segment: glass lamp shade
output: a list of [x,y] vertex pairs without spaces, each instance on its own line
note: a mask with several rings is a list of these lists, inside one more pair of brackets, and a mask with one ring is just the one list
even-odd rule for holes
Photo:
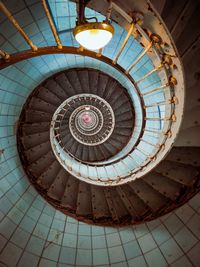
[[80,25],[79,25],[74,29],[73,33],[78,43],[83,47],[89,50],[98,50],[102,48],[108,44],[112,37],[114,33],[114,28],[110,25],[106,23],[94,22],[96,23],[87,23]]

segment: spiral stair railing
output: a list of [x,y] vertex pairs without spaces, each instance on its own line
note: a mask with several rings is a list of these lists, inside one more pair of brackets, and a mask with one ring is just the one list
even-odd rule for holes
[[[162,41],[158,35],[152,34],[149,36],[144,32],[138,23],[136,23],[135,27],[146,40],[147,44],[143,51],[126,70],[122,69],[120,70],[124,75],[128,75],[137,91],[143,111],[143,129],[135,145],[129,149],[127,154],[123,155],[116,159],[111,159],[107,161],[91,163],[85,162],[78,159],[69,153],[65,149],[61,144],[62,140],[59,139],[59,134],[54,132],[56,118],[55,117],[59,115],[59,111],[52,119],[51,132],[51,141],[52,147],[57,158],[63,167],[70,173],[76,177],[87,182],[104,185],[113,185],[125,183],[142,176],[148,172],[160,162],[166,152],[166,145],[170,146],[173,140],[171,127],[177,121],[175,108],[179,98],[175,92],[175,88],[177,85],[177,81],[173,74],[173,62],[171,57],[163,53],[161,45]],[[151,48],[156,59],[153,70],[151,70],[142,77],[135,81],[131,75],[131,71]],[[155,72],[160,72],[161,82],[161,86],[149,90],[148,87],[144,89],[139,85]],[[117,68],[116,64],[119,57],[128,40],[133,29],[133,22],[131,22],[129,31],[116,57],[112,62],[112,66]],[[163,93],[163,100],[159,102],[151,102],[149,96],[157,91]],[[150,133],[161,134],[156,144],[149,142],[147,137]],[[160,107],[164,107],[165,113],[164,117],[160,116],[155,117],[151,117],[150,113],[152,112],[156,113],[156,109],[158,109],[158,116]],[[160,121],[160,128],[158,127],[154,128],[148,127],[148,122],[152,121]],[[144,148],[144,144],[149,147],[150,153],[147,153]],[[89,168],[91,168],[92,177],[89,173]],[[115,176],[111,178],[111,174],[115,173]],[[100,61],[102,57],[98,55]],[[107,166],[109,166],[109,171],[107,170]]]
[[[112,2],[112,8],[118,11],[129,23],[129,28],[126,36],[116,56],[113,60],[102,56],[102,50],[97,53],[87,51],[82,48],[73,49],[69,48],[74,53],[80,53],[84,55],[90,54],[99,60],[102,60],[113,67],[117,69],[131,81],[133,88],[136,88],[132,94],[137,92],[140,102],[143,115],[142,129],[137,141],[134,145],[129,143],[129,148],[124,155],[122,152],[117,159],[111,159],[107,161],[93,163],[83,162],[76,158],[71,154],[65,151],[64,147],[60,146],[59,134],[55,135],[54,129],[55,123],[55,118],[52,119],[51,132],[50,130],[52,148],[57,158],[63,167],[74,176],[90,183],[105,185],[107,184],[112,185],[124,183],[143,176],[159,163],[172,145],[180,124],[182,113],[176,111],[177,105],[183,107],[183,101],[181,101],[177,87],[183,86],[182,81],[178,81],[174,74],[182,66],[176,62],[176,67],[171,56],[165,53],[162,47],[163,42],[160,36],[155,33],[151,33],[147,34],[141,27],[141,17],[137,14],[132,18],[126,13],[116,4]],[[126,70],[116,64],[124,48],[134,29],[144,38],[145,45],[144,49]],[[1,8],[31,47],[33,53],[29,51],[26,56],[24,52],[17,55],[8,55],[8,53],[1,51],[2,60],[1,61],[1,67],[7,66],[26,57],[37,56],[41,48],[37,48],[29,39],[5,6],[1,2]],[[131,72],[134,68],[151,49],[152,53],[151,57],[154,68],[138,79],[136,80],[132,77]],[[48,7],[43,0],[43,5],[60,52],[66,52],[61,43],[57,34],[50,15]],[[153,73],[157,73],[160,79],[160,86],[152,88],[152,86],[141,86]],[[162,94],[162,100],[153,102],[151,96],[157,92]],[[117,173],[112,179],[110,176],[110,172],[105,169],[109,166],[111,173]],[[149,137],[153,132],[154,138],[157,142],[149,141]],[[92,168],[92,179],[88,172],[88,168]],[[149,127],[149,122],[153,123],[158,126]],[[162,106],[164,116],[158,111]],[[109,16],[112,11],[109,7]],[[150,153],[146,152],[147,146]],[[159,136],[159,138],[155,138],[155,134]],[[152,112],[154,116],[150,117]],[[155,116],[156,112],[158,116]]]
[[[179,130],[183,113],[184,99],[184,81],[182,65],[174,44],[170,37],[167,30],[155,13],[156,12],[152,12],[150,21],[153,23],[147,27],[147,20],[145,20],[145,15],[135,11],[130,14],[114,2],[110,4],[106,1],[100,1],[104,3],[105,7],[99,7],[95,0],[94,8],[91,2],[91,8],[102,9],[102,13],[107,14],[107,18],[112,18],[112,11],[114,20],[117,12],[119,19],[118,24],[127,30],[127,35],[118,50],[117,54],[114,58],[110,58],[104,54],[104,50],[94,52],[83,49],[83,47],[67,47],[62,44],[51,17],[46,1],[42,1],[48,20],[56,42],[58,46],[40,47],[36,47],[29,38],[6,7],[0,1],[0,8],[29,45],[31,49],[13,54],[0,50],[0,69],[30,58],[50,54],[73,54],[93,58],[106,64],[113,68],[116,72],[124,81],[123,85],[124,89],[130,100],[135,118],[133,131],[125,147],[115,155],[100,161],[91,161],[83,160],[77,157],[67,149],[60,138],[59,125],[62,123],[63,111],[67,112],[65,104],[70,99],[66,99],[55,111],[51,121],[50,132],[50,137],[51,147],[55,156],[64,169],[73,177],[89,184],[103,186],[108,197],[110,193],[106,186],[115,186],[133,182],[137,179],[143,177],[155,168],[164,158],[172,147]],[[133,58],[132,63],[126,68],[120,65],[120,57],[130,38],[134,37],[144,47],[141,53],[135,58]],[[137,76],[134,71],[137,66],[146,56],[150,57],[151,65],[147,71],[143,76]],[[80,108],[84,108],[84,113],[90,104],[86,103]],[[150,79],[157,74],[157,80]],[[140,4],[137,5],[136,10],[140,10]],[[136,100],[138,101],[140,107],[136,107]]]

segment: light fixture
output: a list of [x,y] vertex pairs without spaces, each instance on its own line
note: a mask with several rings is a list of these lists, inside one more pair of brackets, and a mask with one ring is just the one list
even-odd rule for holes
[[112,37],[114,33],[114,28],[109,24],[105,22],[90,22],[82,24],[81,24],[75,27],[73,31],[74,36],[78,43],[83,47],[89,50],[98,50],[102,48],[108,44]]

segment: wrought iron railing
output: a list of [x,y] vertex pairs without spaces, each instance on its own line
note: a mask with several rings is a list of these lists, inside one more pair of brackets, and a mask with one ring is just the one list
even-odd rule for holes
[[[2,68],[15,63],[21,60],[36,56],[53,53],[72,53],[92,57],[104,62],[108,64],[119,71],[132,85],[133,90],[128,92],[131,94],[136,94],[139,99],[142,113],[142,121],[137,123],[141,123],[141,129],[136,142],[131,143],[131,139],[125,148],[116,155],[109,159],[101,162],[84,162],[77,158],[64,148],[58,134],[55,130],[56,126],[53,118],[50,133],[50,137],[53,150],[57,158],[66,170],[76,177],[88,182],[103,185],[107,184],[113,185],[127,182],[140,177],[144,175],[157,165],[161,161],[172,146],[179,129],[183,111],[183,95],[184,85],[181,62],[174,47],[173,42],[168,36],[168,32],[163,25],[159,26],[163,28],[163,33],[170,43],[170,51],[173,51],[173,57],[166,53],[165,44],[160,36],[155,32],[144,30],[141,25],[141,19],[137,19],[128,15],[127,13],[114,3],[108,7],[109,11],[107,15],[111,16],[112,9],[118,12],[126,19],[129,26],[127,26],[128,32],[114,59],[105,57],[103,50],[96,52],[88,51],[82,48],[66,47],[62,44],[56,31],[51,17],[46,2],[42,0],[43,5],[52,31],[58,47],[41,48],[34,45],[16,20],[2,2],[0,2],[0,9],[7,17],[29,45],[32,51],[28,50],[17,54],[11,55],[4,51],[0,50],[0,55],[2,58],[0,61],[0,67]],[[143,50],[127,69],[122,68],[118,63],[119,58],[129,39],[132,35],[133,30],[137,31],[141,38],[144,46]],[[148,72],[138,79],[135,79],[134,66],[135,68],[145,55],[149,55],[152,60],[153,69]],[[156,72],[159,78],[154,88],[153,83],[148,84],[147,82]]]

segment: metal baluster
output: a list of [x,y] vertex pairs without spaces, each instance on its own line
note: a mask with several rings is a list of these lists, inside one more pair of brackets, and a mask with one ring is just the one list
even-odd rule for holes
[[50,26],[56,42],[57,43],[57,47],[60,49],[62,49],[62,45],[59,37],[56,31],[56,29],[52,19],[51,15],[49,11],[49,9],[47,5],[46,0],[42,0],[42,4],[48,20]]
[[128,40],[132,33],[134,26],[134,24],[132,23],[126,36],[122,44],[116,57],[113,61],[113,64],[116,64],[118,59],[122,52]]
[[6,61],[8,61],[10,59],[10,55],[4,51],[0,49],[0,56]]

